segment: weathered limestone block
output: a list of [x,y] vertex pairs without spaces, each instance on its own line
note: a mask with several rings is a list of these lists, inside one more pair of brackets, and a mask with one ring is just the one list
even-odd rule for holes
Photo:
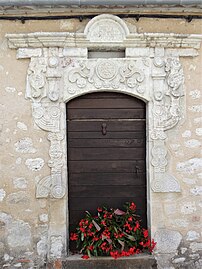
[[31,242],[32,238],[31,229],[30,225],[21,220],[17,220],[8,224],[7,229],[8,236],[7,238],[7,242],[9,246],[12,250],[13,247],[15,250],[16,251],[26,250],[31,247]]
[[6,200],[7,202],[7,204],[14,205],[20,204],[21,205],[27,205],[30,201],[30,199],[27,193],[28,192],[22,191],[17,191],[19,192],[12,193],[8,195]]
[[41,169],[44,165],[45,162],[44,161],[42,158],[36,158],[34,159],[27,159],[25,163],[25,164],[29,169],[33,171],[37,171],[41,170]]
[[51,243],[50,250],[50,257],[57,258],[61,258],[62,254],[63,246],[63,241],[61,236],[51,236],[51,238],[50,245]]
[[25,178],[21,177],[19,178],[14,178],[13,181],[14,188],[19,189],[26,189],[28,184],[28,182]]
[[20,153],[35,153],[36,151],[37,150],[33,147],[33,143],[31,138],[26,137],[19,140],[19,141],[15,143],[15,150]]
[[154,237],[157,243],[157,247],[156,251],[157,253],[168,254],[175,253],[180,244],[180,243],[182,239],[182,235],[177,231],[170,230],[166,229],[159,229],[155,234],[155,236]]

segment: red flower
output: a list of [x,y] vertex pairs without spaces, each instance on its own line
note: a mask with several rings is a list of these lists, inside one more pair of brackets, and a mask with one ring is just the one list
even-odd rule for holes
[[133,229],[129,223],[127,223],[123,226],[126,227],[131,231]]
[[97,237],[93,237],[93,241],[98,241],[100,239]]
[[135,247],[131,248],[129,250],[130,255],[133,255],[135,252]]
[[94,246],[92,245],[87,248],[91,251],[94,249]]
[[84,255],[80,258],[85,259],[89,259],[89,256],[88,255]]
[[134,228],[134,232],[141,227],[140,226],[140,225],[138,221],[136,221],[136,226]]
[[85,231],[85,229],[81,227],[79,228],[82,233],[86,232]]
[[143,233],[144,237],[147,238],[148,236],[148,230],[145,230],[144,228]]
[[107,247],[106,245],[108,244],[105,242],[103,242],[100,247],[101,247],[102,250],[105,251]]
[[136,209],[136,206],[134,202],[131,203],[129,208],[133,211],[137,210]]
[[117,238],[121,238],[125,235],[122,233],[118,234],[120,233],[114,233],[114,237]]
[[81,221],[79,223],[80,228],[82,225],[83,227],[84,221],[85,223],[84,219],[81,219]]
[[145,247],[150,247],[151,243],[150,239],[149,239],[142,245]]
[[134,218],[130,217],[129,216],[128,221],[132,222],[134,220],[132,219]]
[[110,253],[111,257],[114,257],[112,258],[116,259],[121,256],[118,251],[113,251],[115,252],[111,251]]
[[106,222],[104,221],[105,220],[101,221],[101,224],[104,226],[106,226]]
[[109,233],[108,229],[105,229],[102,234],[104,235],[102,236],[107,236],[105,237],[110,238],[110,231]]
[[94,236],[94,233],[89,230],[88,231],[87,235],[91,237]]
[[78,235],[75,233],[71,233],[70,238],[70,240],[74,241],[78,240]]
[[154,240],[153,238],[152,240],[150,248],[149,246],[149,251],[152,252],[156,245],[157,244]]
[[98,212],[102,212],[103,211],[102,208],[98,207],[97,210]]

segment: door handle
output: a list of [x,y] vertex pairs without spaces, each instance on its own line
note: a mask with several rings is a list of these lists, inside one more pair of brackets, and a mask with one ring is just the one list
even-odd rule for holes
[[102,123],[102,135],[106,135],[107,133],[107,124],[106,123]]
[[139,167],[137,166],[135,166],[135,173],[138,174],[139,172]]

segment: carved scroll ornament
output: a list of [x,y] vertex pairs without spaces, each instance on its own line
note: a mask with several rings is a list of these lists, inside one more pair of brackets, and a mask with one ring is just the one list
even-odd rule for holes
[[110,90],[127,91],[135,93],[138,95],[143,95],[146,91],[145,73],[145,69],[149,69],[149,67],[145,67],[141,60],[136,61],[125,59],[116,59],[118,60],[110,59],[103,59],[93,60],[80,60],[72,62],[67,68],[64,67],[65,94],[67,99],[77,95],[80,93],[89,92],[90,89],[101,90]]

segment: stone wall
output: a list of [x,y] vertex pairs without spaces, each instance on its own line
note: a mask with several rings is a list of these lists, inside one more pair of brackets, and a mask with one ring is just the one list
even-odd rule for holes
[[[50,32],[77,32],[82,33],[88,21],[79,22],[77,19],[46,21],[29,21],[24,24],[20,22],[0,21],[0,28],[0,153],[0,268],[40,268],[47,259],[63,258],[67,255],[65,247],[66,243],[66,234],[62,231],[66,222],[64,215],[67,198],[57,199],[49,198],[36,199],[36,186],[39,181],[51,173],[48,163],[50,158],[48,150],[50,146],[47,137],[47,133],[39,128],[34,122],[32,115],[32,109],[30,101],[25,98],[27,72],[30,60],[26,59],[16,60],[16,51],[9,48],[5,35],[11,33]],[[158,242],[156,253],[159,268],[194,268],[198,269],[202,267],[202,262],[200,254],[202,250],[201,231],[201,210],[202,204],[200,200],[202,192],[200,181],[202,177],[201,139],[202,133],[202,79],[201,75],[202,61],[202,48],[196,57],[188,57],[180,59],[184,72],[184,81],[186,112],[184,117],[176,127],[167,131],[166,147],[168,151],[169,171],[177,180],[180,186],[181,192],[150,192],[150,214],[152,234]],[[183,20],[163,19],[141,19],[137,21],[130,18],[124,20],[128,27],[130,32],[149,33],[201,34],[201,22],[197,19],[189,23]],[[55,236],[49,237],[50,229],[54,232]]]

